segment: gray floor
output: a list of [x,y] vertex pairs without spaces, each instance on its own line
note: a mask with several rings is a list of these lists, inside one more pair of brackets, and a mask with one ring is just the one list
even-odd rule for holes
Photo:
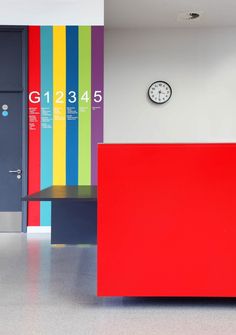
[[167,335],[171,334],[186,335],[217,334],[221,335],[236,334],[236,300],[202,300],[154,299],[102,299],[96,298],[96,247],[67,246],[62,248],[50,246],[49,236],[41,235],[27,237],[23,234],[0,234],[0,334],[6,335],[10,334],[39,335],[56,334],[71,335],[75,334],[80,335],[149,335],[156,334]]

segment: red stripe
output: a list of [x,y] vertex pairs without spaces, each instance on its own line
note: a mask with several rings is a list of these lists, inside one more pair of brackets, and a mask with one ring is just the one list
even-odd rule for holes
[[[29,145],[28,152],[28,193],[30,194],[36,192],[40,190],[40,102],[36,103],[32,103],[29,99],[29,126],[28,141]],[[29,53],[28,57],[29,75],[28,82],[29,94],[34,91],[40,92],[40,27],[36,26],[30,26],[29,29],[29,37],[28,35],[29,47],[28,46]],[[28,226],[40,226],[40,206],[39,202],[30,202],[28,209]]]

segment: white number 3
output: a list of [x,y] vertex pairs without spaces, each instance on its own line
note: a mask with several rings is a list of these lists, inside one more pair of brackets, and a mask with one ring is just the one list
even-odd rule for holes
[[75,103],[77,100],[76,96],[76,92],[75,91],[71,91],[67,94],[71,97],[67,100],[71,103]]

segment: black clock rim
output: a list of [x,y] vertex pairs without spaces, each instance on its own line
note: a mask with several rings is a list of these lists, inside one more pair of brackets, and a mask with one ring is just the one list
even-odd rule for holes
[[[170,85],[170,84],[165,81],[161,80],[160,80],[153,82],[149,87],[148,92],[148,96],[151,101],[152,102],[156,104],[161,105],[167,103],[170,99],[172,95],[172,89]],[[164,102],[157,102],[153,100],[150,96],[150,90],[153,85],[157,83],[163,83],[167,85],[169,87],[170,91],[170,97]]]

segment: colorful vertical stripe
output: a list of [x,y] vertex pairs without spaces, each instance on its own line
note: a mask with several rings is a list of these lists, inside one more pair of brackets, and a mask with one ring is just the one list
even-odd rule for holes
[[[97,143],[102,142],[103,136],[103,27],[78,26],[45,26],[43,27],[29,27],[29,187],[28,192],[32,193],[53,185],[97,185]],[[29,203],[28,218],[29,225],[50,225],[51,217],[51,203]]]
[[78,27],[71,26],[66,28],[66,92],[67,100],[66,123],[66,185],[78,185]]
[[91,182],[92,186],[97,184],[97,145],[103,141],[103,113],[104,105],[103,98],[104,84],[103,80],[104,66],[104,27],[96,26],[92,28],[92,98],[92,110],[91,133]]
[[62,26],[54,26],[53,29],[53,109],[54,113],[53,114],[53,185],[66,185],[66,102],[65,104],[66,96],[66,27]]
[[[53,125],[53,103],[52,99],[53,93],[53,59],[52,36],[52,27],[41,27],[41,92],[43,93],[41,96],[41,189],[47,188],[53,184],[53,176],[52,172],[53,166],[53,133],[52,129]],[[51,220],[51,202],[41,202],[40,207],[40,211],[41,225],[46,226],[50,226]]]
[[[28,106],[29,110],[28,115],[28,158],[28,193],[30,194],[36,192],[40,189],[40,92],[40,27],[36,26],[29,27],[29,34],[28,38],[29,44],[28,55],[29,65],[28,63],[29,78],[28,82],[29,94],[29,101]],[[30,202],[28,209],[28,220],[31,226],[40,226],[40,206],[39,202]]]
[[79,111],[79,185],[91,185],[91,27],[84,26],[86,27],[79,27],[79,96],[80,100]]

